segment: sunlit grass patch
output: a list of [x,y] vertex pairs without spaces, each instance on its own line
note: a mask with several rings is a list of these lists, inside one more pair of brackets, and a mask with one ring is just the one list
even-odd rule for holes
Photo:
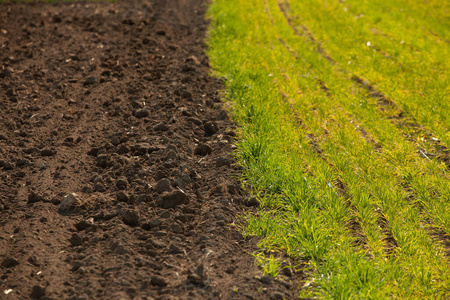
[[[245,214],[246,224],[242,233],[261,237],[260,248],[271,251],[281,251],[296,259],[308,261],[310,279],[301,293],[329,298],[444,298],[450,295],[450,272],[443,239],[448,239],[450,218],[448,161],[445,154],[449,147],[448,62],[448,6],[435,2],[428,5],[398,0],[390,4],[385,1],[304,1],[270,0],[262,1],[216,0],[211,7],[210,55],[216,74],[227,77],[225,97],[232,104],[234,118],[241,126],[237,156],[245,171],[243,181],[262,203],[258,214]],[[270,258],[257,256],[265,272],[275,275],[276,262]],[[443,22],[437,22],[430,15],[436,16]],[[402,3],[409,5],[402,11]]]

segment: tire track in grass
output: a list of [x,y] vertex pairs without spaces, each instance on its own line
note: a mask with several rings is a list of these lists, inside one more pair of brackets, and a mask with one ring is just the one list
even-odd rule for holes
[[[402,197],[392,197],[396,193],[389,195],[390,190],[395,189],[395,185],[388,185],[389,188],[386,188],[380,192],[376,193],[376,189],[370,189],[370,187],[374,185],[374,180],[381,180],[380,176],[368,182],[366,186],[372,194],[376,194],[374,196],[382,201],[378,204],[382,206],[382,210],[386,213],[386,218],[392,229],[402,242],[401,241],[402,250],[406,248],[410,248],[412,245],[406,245],[405,237],[410,235],[419,239],[426,240],[426,237],[423,233],[420,238],[415,232],[416,228],[412,231],[407,229],[399,223],[396,214],[397,209],[401,211],[401,207],[406,205],[398,205],[397,203],[401,201]],[[407,269],[413,266],[405,260],[406,264],[404,264]],[[330,146],[337,144],[336,141],[329,141],[328,144]],[[353,155],[353,159],[357,159],[361,153]],[[333,147],[330,151],[338,151],[338,148]],[[382,181],[384,186],[389,182]],[[364,181],[364,177],[358,177],[363,181]],[[377,189],[381,187],[381,183],[377,188]],[[390,207],[398,208],[394,210]],[[419,244],[427,244],[423,242]],[[405,231],[410,233],[405,234]],[[387,200],[392,199],[391,202]],[[428,259],[425,260],[427,263]]]
[[[423,20],[419,18],[414,20],[406,12],[392,11],[395,17],[382,11],[388,6],[382,1],[375,5],[373,1],[348,1],[344,4],[323,0],[316,4],[312,4],[307,1],[292,3],[305,14],[324,18],[323,27],[328,30],[316,29],[316,33],[328,42],[328,50],[333,49],[336,55],[334,59],[345,65],[350,64],[346,68],[357,74],[364,73],[371,82],[380,86],[384,85],[385,93],[390,94],[402,108],[406,112],[420,123],[425,125],[434,132],[435,137],[439,137],[448,146],[450,142],[448,132],[449,117],[448,93],[448,89],[445,83],[448,78],[448,61],[445,56],[449,48],[444,45],[432,41],[418,32],[423,29],[418,24]],[[395,68],[384,55],[374,55],[371,50],[386,48],[394,58],[402,61],[402,68]],[[373,32],[374,27],[384,29],[390,28],[391,35],[397,35],[398,39],[377,38],[377,32]],[[359,52],[354,50],[359,49],[362,38],[367,44]],[[428,4],[416,3],[416,7],[428,8]],[[391,81],[396,84],[395,88],[384,83]],[[438,14],[442,20],[447,12],[442,12]],[[408,49],[412,44],[419,48],[415,50]],[[309,25],[314,24],[309,17]],[[352,3],[356,9],[351,9]],[[438,27],[443,27],[441,22]],[[308,22],[307,16],[304,22]],[[342,32],[348,32],[347,36]],[[350,59],[345,55],[351,55]],[[360,9],[365,7],[365,11]]]
[[[298,53],[291,48],[289,46],[278,34],[278,41],[293,55],[295,60],[299,59]],[[269,18],[272,25],[273,27],[274,25],[274,20],[269,8],[267,1],[268,0],[264,0],[264,8]]]
[[[371,225],[373,227],[377,226],[381,228],[385,236],[381,238],[380,234],[376,235],[377,238],[373,239],[372,245],[379,243],[380,239],[386,242],[386,245],[384,246],[385,252],[388,256],[393,255],[394,249],[398,247],[397,241],[395,239],[392,233],[389,229],[388,222],[381,212],[380,208],[375,208],[378,212],[378,218],[371,218],[371,220],[374,220]],[[332,97],[331,96],[329,89],[323,81],[317,78],[317,82],[321,89],[328,97]],[[309,137],[311,143],[316,150],[317,154],[322,152],[316,142],[310,138],[318,139],[314,135],[310,134]],[[353,223],[354,227],[350,227],[352,232],[355,232],[355,226],[359,232],[362,231],[362,227],[358,221]],[[293,51],[291,47],[290,47],[283,41],[282,44],[292,55]],[[299,119],[297,111],[296,113],[294,113],[296,119]],[[295,51],[294,57],[297,59],[298,55]],[[367,132],[363,137],[367,139]],[[351,208],[356,208],[353,204]],[[282,39],[278,37],[279,40],[282,41]],[[358,234],[353,236],[358,237]],[[290,104],[290,105],[292,110],[292,104]],[[360,131],[365,132],[363,129]],[[273,24],[273,18],[271,23]],[[271,19],[273,17],[270,15]],[[373,141],[367,140],[371,142]]]
[[[357,240],[355,245],[360,246],[375,253],[379,253],[381,252],[379,247],[374,247],[377,242],[381,240],[385,242],[382,247],[388,256],[393,254],[394,250],[398,245],[395,239],[389,229],[388,222],[381,212],[380,207],[372,207],[372,209],[378,213],[372,218],[370,218],[370,225],[367,221],[367,218],[361,217],[360,212],[367,203],[354,203],[356,200],[349,195],[348,188],[339,174],[339,168],[331,163],[322,155],[323,151],[319,145],[319,139],[316,135],[309,133],[304,135],[309,141],[309,143],[316,154],[320,158],[330,167],[334,170],[337,175],[335,184],[328,183],[329,187],[337,190],[342,197],[347,200],[352,218],[348,225],[351,233]],[[298,112],[295,108],[292,100],[287,100],[288,96],[283,92],[280,92],[281,96],[289,103],[290,110],[293,116],[297,121],[298,126],[305,132],[310,132],[310,131],[301,119]],[[383,229],[374,235],[377,237],[370,239],[372,247],[368,247],[367,240],[368,230],[370,231],[377,227]],[[373,143],[373,139],[369,138],[367,133],[362,128],[358,126],[360,131],[366,133],[362,135],[368,143]],[[324,83],[318,79],[321,88],[328,97],[332,97],[328,88],[323,89]],[[365,220],[366,224],[362,227],[361,223]]]
[[[372,231],[377,227],[383,229],[374,235],[377,237],[370,239],[372,247],[368,248],[375,253],[381,253],[380,248],[378,247],[373,247],[381,240],[385,241],[385,244],[382,243],[382,247],[388,256],[392,254],[394,249],[398,246],[396,241],[389,229],[388,222],[381,212],[380,208],[372,205],[372,210],[377,212],[370,220],[368,224],[367,222],[368,218],[365,218],[360,215],[360,212],[367,203],[357,202],[354,198],[349,195],[349,189],[341,178],[342,175],[339,175],[340,168],[337,166],[329,162],[323,154],[324,152],[320,146],[320,140],[316,134],[312,133],[308,133],[305,137],[308,139],[311,146],[315,153],[331,168],[337,173],[336,183],[334,185],[328,184],[330,188],[337,188],[339,192],[349,203],[352,210],[351,215],[354,216],[353,224],[349,225],[351,231],[355,237],[364,237],[365,240],[368,232]],[[301,119],[298,111],[290,100],[291,112],[297,120]],[[303,121],[301,128],[307,132],[311,132],[307,127]],[[328,89],[323,91],[327,97],[332,97]],[[364,229],[361,225],[361,222],[366,222]],[[370,143],[366,136],[363,136],[367,143]],[[367,199],[373,197],[369,194]],[[367,241],[363,242],[367,247]],[[359,229],[355,231],[355,227]],[[365,232],[365,234],[360,232]]]
[[429,30],[429,34],[430,33],[438,39],[446,43],[450,43],[450,40],[447,39],[440,36],[436,33],[431,30]]
[[[363,229],[357,217],[357,207],[352,202],[351,196],[348,193],[348,188],[343,181],[340,176],[336,173],[335,166],[329,163],[322,154],[323,152],[317,142],[318,138],[314,134],[310,133],[311,131],[302,120],[298,112],[295,108],[293,101],[282,91],[280,91],[281,98],[289,105],[289,109],[292,116],[296,121],[295,126],[300,130],[302,134],[309,142],[312,151],[314,152],[318,159],[320,159],[333,170],[336,175],[335,182],[328,182],[327,185],[343,198],[349,211],[350,219],[347,225],[349,232],[355,239],[354,246],[369,250],[363,230]],[[312,166],[305,160],[310,174],[314,177],[314,174],[311,168]]]
[[[325,260],[321,262],[323,262],[323,264],[317,265],[318,273],[321,274],[334,274],[328,278],[326,277],[319,280],[324,280],[324,287],[331,287],[332,283],[331,284],[330,280],[340,280],[339,278],[335,276],[336,272],[345,276],[351,276],[351,274],[355,274],[353,272],[347,273],[346,270],[348,271],[350,269],[346,269],[345,270],[346,266],[356,266],[354,265],[349,263],[349,264],[344,266],[340,266],[338,262],[339,261],[339,257],[344,258],[350,259],[351,255],[352,247],[345,247],[341,249],[338,250],[343,250],[337,253],[341,256],[332,257],[327,257],[332,259]],[[349,287],[347,286],[338,286],[334,285],[335,288],[341,288],[338,290],[331,290],[333,291],[328,290],[326,291],[327,295],[331,295],[331,293],[336,296],[341,295],[339,296],[346,297],[344,296],[345,294],[348,298],[348,290],[344,289]],[[253,93],[266,85],[259,85],[255,84],[252,88]],[[267,103],[264,102],[264,106],[268,108],[272,105],[268,103],[276,104],[271,102],[270,103],[270,99],[267,99],[265,95],[264,100],[264,101],[269,102]],[[313,151],[308,149],[310,147],[306,147],[306,145],[308,145],[307,141],[303,141],[303,143],[305,143],[305,147],[301,148],[302,149],[306,149],[301,151]],[[371,276],[367,277],[363,276],[359,278],[363,280],[368,280],[364,278],[370,278],[374,277],[378,279],[381,277],[377,276]],[[327,142],[330,143],[325,145],[327,145],[332,149],[340,150],[337,148],[331,148],[333,147],[333,143],[329,141]],[[383,295],[386,297],[390,294],[382,294],[383,291],[374,290],[380,294],[377,295]],[[298,178],[300,180],[295,180],[291,182],[302,184],[303,181]],[[400,276],[404,276],[404,274],[397,274],[393,277],[395,278],[403,278]],[[313,155],[306,155],[311,161],[315,159]],[[322,180],[322,186],[326,186],[327,181],[323,181],[323,178]],[[406,292],[410,293],[414,293],[413,292],[406,290],[402,292],[404,296]],[[370,261],[367,261],[366,265],[370,268],[371,264]],[[294,174],[298,174],[293,171],[299,171],[297,170],[293,170],[291,175],[300,176]],[[281,121],[280,119],[275,116],[274,115],[274,120],[277,121]],[[272,62],[270,63],[266,63],[269,64],[274,63],[275,65],[272,67],[276,68],[276,64],[278,64],[276,62]],[[351,157],[357,161],[357,156],[355,153],[355,155]],[[300,197],[301,198],[296,197],[292,197],[292,200],[299,199],[303,199]],[[313,210],[306,210],[304,211],[313,213],[315,211]],[[363,284],[361,288],[362,288],[366,287],[371,285]],[[291,130],[290,126],[285,133],[287,134]],[[326,213],[326,211],[322,210],[317,211],[321,213]],[[297,221],[301,219],[302,218],[298,217],[296,219]],[[381,270],[383,270],[383,265],[380,266]],[[303,226],[300,224],[295,224],[301,227]],[[404,283],[405,283],[404,278],[403,281],[401,280],[399,281]],[[329,203],[324,203],[327,205],[332,205]],[[320,189],[317,189],[317,192],[320,192]],[[339,203],[341,202],[337,201],[333,203]],[[350,253],[345,252],[348,250],[346,250],[347,248]],[[320,165],[321,164],[319,160],[318,165]],[[342,164],[345,164],[345,161],[343,161]],[[314,233],[312,232],[308,230],[307,232]],[[289,161],[294,163],[296,162],[294,161]],[[330,197],[337,197],[335,196],[331,196],[330,194]],[[276,220],[282,220],[278,218],[277,218]],[[302,231],[301,229],[299,233],[303,232]],[[302,237],[300,234],[297,236]],[[361,136],[361,140],[365,140],[362,138]],[[327,151],[328,154],[331,151]],[[329,210],[330,213],[333,210]],[[298,232],[294,231],[292,232],[296,233]],[[391,270],[395,272],[395,269]],[[373,273],[369,273],[370,276]],[[302,242],[301,240],[297,242]],[[309,119],[305,119],[306,121]],[[297,164],[293,164],[294,166]],[[296,236],[298,235],[294,235],[294,237]],[[355,270],[357,269],[353,269],[353,271]],[[358,273],[360,269],[358,269]],[[388,269],[384,269],[385,271]],[[345,281],[341,281],[339,282],[343,282]],[[375,293],[371,295],[375,295]],[[333,217],[332,219],[329,220],[333,220]],[[386,262],[389,263],[390,261]],[[338,236],[335,237],[338,238]],[[320,178],[322,177],[317,177]],[[355,182],[354,180],[353,183]],[[358,265],[361,266],[363,265]],[[332,273],[327,273],[330,272]]]
[[[371,208],[377,213],[371,218],[372,222],[372,227],[378,226],[383,233],[383,235],[379,235],[377,240],[381,239],[385,242],[384,251],[387,256],[395,256],[394,250],[399,246],[397,242],[389,228],[389,223],[383,213],[379,206],[375,206]],[[355,126],[367,143],[368,144],[372,145],[373,151],[378,152],[382,152],[382,147],[379,143],[375,142],[374,138],[365,130],[351,114],[346,113],[350,123],[355,124]],[[328,98],[332,96],[328,88],[324,91]],[[374,196],[369,193],[367,198],[371,198]],[[359,206],[359,210],[365,209],[360,205]],[[361,220],[365,218],[360,217]]]
[[[355,266],[355,270],[359,268]],[[314,165],[316,165],[315,163]]]
[[[365,231],[362,227],[357,217],[358,213],[356,213],[358,210],[354,204],[350,204],[350,206],[353,211],[350,215],[354,216],[351,222],[348,226],[353,235],[357,240],[356,245],[363,245],[368,248],[363,231]],[[382,239],[388,243],[382,248],[385,248],[388,254],[392,253],[394,248],[398,246],[394,238],[386,225],[387,223],[386,219],[380,214],[381,219],[374,219],[375,223],[370,224],[373,226],[377,225],[382,228],[385,235]],[[306,137],[319,157],[323,159],[330,167],[335,168],[321,155],[322,151],[314,140],[319,139],[314,135],[309,133]],[[338,184],[341,188],[340,193],[345,199],[351,203],[351,198],[346,191],[345,185],[338,175],[337,180]],[[293,55],[294,59],[299,59],[298,53],[294,50],[277,34],[278,41]],[[291,112],[302,129],[305,130],[305,126],[298,114],[293,107],[292,102],[288,101]],[[317,77],[317,82],[323,92],[329,97],[331,97],[329,90],[325,83]],[[265,11],[268,15],[271,21],[271,24],[274,25],[274,21],[268,5],[267,1],[264,1],[265,5]],[[286,12],[280,2],[278,2],[279,7],[285,15],[288,19]],[[318,48],[318,52],[322,55],[326,55],[324,51],[321,51],[321,46],[319,43]],[[280,93],[282,97],[285,101],[287,98],[286,93],[282,92]],[[308,37],[313,43],[315,40],[311,33]],[[375,252],[379,252],[379,249],[371,249]],[[284,73],[284,77],[289,80],[288,76]],[[333,63],[335,62],[331,59],[326,59]],[[372,246],[377,243],[373,240]],[[329,182],[330,188],[334,188]],[[299,32],[293,27],[297,34]],[[366,137],[367,133],[362,136]],[[362,128],[361,132],[365,132]],[[307,133],[310,130],[306,129]],[[377,242],[380,239],[376,239]]]
[[[428,139],[423,140],[424,146],[426,148],[421,148],[418,144],[418,154],[425,159],[429,159],[427,156],[434,157],[445,164],[450,171],[450,150],[437,139],[428,134],[429,130],[419,125],[391,99],[375,88],[373,84],[357,75],[351,75],[350,79],[358,84],[359,86],[367,91],[371,97],[379,100],[379,107],[382,112],[387,114],[384,116],[391,119],[393,124],[402,129],[405,126],[413,130],[412,133],[405,133],[411,141],[417,141],[419,137],[428,136]],[[318,48],[317,52],[321,54],[323,58],[327,60],[334,65],[338,64],[325,50],[320,42],[316,39],[308,28],[302,23],[300,27],[305,36]],[[294,23],[293,19],[288,13],[291,9],[290,4],[288,0],[284,0],[284,2],[277,0],[278,5],[287,22],[297,36],[302,37],[298,28]],[[395,116],[389,114],[390,110],[383,109],[387,106],[396,110],[397,112]],[[340,67],[339,70],[345,74],[347,71]],[[430,153],[426,150],[427,148],[437,154]],[[383,52],[380,48],[378,52]]]
[[[289,201],[286,203],[293,203],[297,207],[297,211],[303,215],[295,217],[292,221],[288,223],[277,215],[270,215],[267,218],[267,212],[260,218],[265,218],[267,222],[260,221],[258,226],[253,227],[254,230],[259,231],[261,227],[265,227],[265,234],[275,233],[276,236],[283,235],[273,227],[267,228],[266,224],[278,224],[282,223],[293,224],[292,233],[286,232],[290,236],[294,243],[299,243],[303,248],[307,250],[307,255],[313,259],[313,264],[317,264],[318,262],[323,260],[324,255],[331,258],[330,262],[339,265],[339,258],[343,263],[351,257],[352,261],[362,263],[360,258],[364,258],[365,254],[358,251],[351,250],[353,246],[350,247],[350,236],[346,234],[335,234],[330,237],[334,237],[338,240],[334,243],[330,243],[330,239],[323,235],[320,239],[320,233],[323,229],[318,228],[317,217],[315,217],[316,221],[313,221],[312,216],[322,216],[330,210],[320,209],[312,212],[308,205],[310,197],[305,198],[296,196],[297,191],[288,198],[293,201]],[[335,224],[337,232],[346,231],[345,222],[339,221],[339,219],[346,216],[345,207],[334,192],[332,194],[325,183],[330,181],[329,179],[321,184],[322,188],[314,188],[315,191],[320,192],[324,191],[327,196],[321,203],[324,208],[329,207],[337,210],[325,219],[330,221],[326,227],[334,228],[333,224]],[[289,177],[292,181],[288,190],[295,191],[300,187],[305,187],[305,184],[313,179],[304,180],[301,176],[299,179],[299,170],[295,169],[290,172],[294,172]],[[296,252],[295,247],[282,247],[295,255]],[[321,169],[323,173],[322,176],[329,176],[328,166],[324,166],[325,170]],[[351,264],[343,274],[352,274],[347,271],[352,269]],[[350,251],[352,254],[346,258],[346,254]],[[279,120],[278,114],[273,121]],[[325,249],[332,247],[327,251],[321,250],[325,247]],[[289,136],[290,129],[285,133]],[[326,275],[326,270],[320,274]],[[295,161],[291,165],[296,167]],[[313,243],[308,244],[308,241],[313,241]],[[302,208],[305,210],[298,210],[298,208]],[[304,195],[303,191],[299,196]],[[272,237],[265,237],[270,240]],[[331,250],[331,254],[326,253]],[[336,246],[331,247],[331,245],[340,245]],[[254,224],[257,222],[248,222]],[[344,264],[350,264],[349,261]],[[312,187],[316,186],[311,183]],[[263,97],[266,99],[267,95]],[[319,163],[316,165],[323,165]],[[313,230],[316,228],[320,230]]]
[[[334,64],[336,63],[334,59],[329,55],[323,47],[321,43],[316,39],[312,33],[305,25],[301,24],[300,26],[305,35],[312,43],[316,45],[317,49],[316,49],[319,54],[320,54],[327,60],[331,63]],[[292,18],[288,15],[287,10],[290,10],[290,3],[287,1],[283,2],[277,1],[279,7],[286,19],[291,28],[293,29],[295,34],[300,37],[300,33],[298,29],[294,24]]]
[[[293,205],[295,216],[283,216],[283,212],[278,211],[276,214],[263,214],[256,227],[266,227],[264,235],[269,234],[285,236],[289,237],[291,247],[286,240],[286,244],[276,242],[274,246],[286,250],[289,255],[304,257],[310,259],[313,267],[318,268],[315,266],[328,257],[335,261],[337,257],[343,257],[342,251],[349,252],[349,247],[353,248],[352,238],[346,234],[346,222],[338,221],[347,215],[345,203],[345,200],[338,196],[328,188],[325,182],[319,183],[319,177],[309,176],[304,179],[293,174],[296,178],[290,184],[291,187],[286,189],[287,204]],[[321,200],[322,204],[315,204],[311,207],[311,203],[317,203],[316,201],[310,202],[310,196],[302,197],[298,197],[301,195],[306,195],[304,191],[297,195],[298,186],[302,186],[315,191],[325,191],[320,193],[327,195],[327,201]],[[314,175],[324,174],[326,168],[329,168],[320,158],[314,165],[316,171]],[[279,224],[282,219],[284,224],[292,224],[290,229],[282,231],[278,230],[273,223]],[[271,248],[273,246],[267,245],[273,243],[273,239],[270,235],[265,237],[269,240],[264,243],[260,246]],[[327,235],[332,234],[328,238],[323,235],[325,228],[329,228],[333,229]],[[333,208],[338,208],[342,211],[339,213],[332,213]],[[299,253],[295,244],[301,245],[302,253]],[[267,228],[268,218],[272,220],[271,227]],[[307,144],[303,144],[303,149],[309,148]],[[341,244],[341,248],[336,248],[332,246]],[[318,200],[321,196],[317,195],[313,198]],[[298,166],[298,163],[293,163],[292,166]],[[308,282],[307,286],[314,286]],[[253,221],[248,223],[255,223],[255,218]],[[352,255],[357,255],[357,251]],[[297,159],[292,158],[294,162]],[[314,152],[310,148],[309,151]]]
[[[383,113],[384,117],[390,120],[393,125],[400,129],[408,140],[414,143],[422,136],[425,134],[421,126],[410,119],[401,109],[396,103],[382,93],[378,91],[369,83],[360,77],[354,75],[350,78],[368,92],[371,97],[377,100],[379,110]],[[435,141],[431,138],[425,141],[427,148],[431,147],[429,142],[433,141],[433,149],[437,148],[436,144],[441,148],[440,155],[434,155],[438,161],[442,161],[449,169],[448,162],[450,161],[449,152],[444,145],[438,144],[440,141]],[[418,146],[417,147],[417,154],[424,159],[430,160],[429,156],[431,156],[427,150]],[[294,26],[291,18],[278,0],[277,2],[281,11],[286,19],[290,27]],[[449,206],[442,202],[441,201],[440,210],[442,212],[448,211]],[[413,130],[412,134],[404,131],[405,125]],[[299,36],[298,31],[293,29],[295,35]],[[345,70],[339,68],[339,70],[345,74]],[[309,39],[314,43],[316,39]],[[450,232],[447,228],[446,232],[450,235]],[[395,114],[391,115],[394,110]],[[445,239],[441,239],[441,241],[445,241]],[[444,221],[450,224],[449,221]],[[287,0],[285,3],[289,3]]]
[[[398,245],[390,230],[386,219],[381,212],[380,207],[373,208],[378,212],[378,217],[373,219],[373,221],[370,225],[373,227],[378,226],[382,229],[384,236],[379,233],[374,235],[377,237],[371,241],[373,246],[381,239],[387,243],[383,247],[388,255],[393,254],[393,251]],[[355,219],[350,227],[355,237],[366,236],[359,232],[366,231],[362,228],[360,223],[363,219],[360,215],[359,220]],[[316,152],[323,160],[328,161],[321,155],[322,151],[317,143],[318,138],[312,134],[307,135],[307,136]],[[321,79],[316,78],[317,83],[322,91],[325,93],[327,97],[331,97],[329,89],[325,83]],[[278,34],[278,39],[285,48],[293,55],[296,60],[299,56]],[[368,139],[368,134],[362,127],[357,126],[360,131],[367,142],[374,144],[373,139]],[[265,1],[265,9],[271,20],[271,24],[274,24],[273,17],[268,6],[267,1]],[[279,1],[278,4],[285,17],[288,18],[285,10]],[[351,215],[358,216],[356,205],[352,204],[354,211]],[[300,119],[297,112],[293,113],[295,119]],[[308,37],[312,42],[316,42],[312,35]],[[380,252],[378,248],[371,247],[374,252]],[[345,187],[344,183],[338,178],[339,184]],[[351,199],[346,192],[345,195],[346,199],[350,201]],[[284,74],[285,79],[290,80],[288,76]],[[323,56],[324,51],[317,51]],[[293,110],[292,103],[290,103],[291,112]],[[331,167],[336,168],[328,162],[327,162]],[[280,93],[286,97],[287,97],[285,93]],[[302,121],[303,127],[306,127]],[[288,21],[289,25],[292,23]],[[382,147],[378,145],[378,148]],[[360,210],[361,206],[359,206]],[[365,243],[367,247],[367,243]]]
[[[362,79],[361,77],[353,76],[352,79],[354,81],[362,87],[368,92],[369,96],[377,100],[379,111],[392,117],[388,117],[397,128],[401,128],[405,126],[414,129],[414,135],[404,132],[403,133],[404,137],[413,144],[417,140],[417,136],[425,136],[426,134],[423,127],[409,119],[405,113],[393,101],[383,94],[379,92],[371,85]],[[442,227],[430,226],[428,228],[430,235],[440,241],[444,248],[448,259],[450,260],[450,222],[447,217],[447,220],[437,222],[439,224],[443,222],[447,223],[447,230],[442,230]],[[450,170],[450,162],[449,151],[445,146],[441,146],[440,150],[441,154],[431,154],[425,149],[417,146],[417,154],[419,154],[422,159],[431,160],[430,157],[436,157],[438,161],[443,162],[446,166],[447,170]],[[419,205],[420,209],[426,213],[431,210],[436,211],[436,209],[424,208],[426,201],[422,201]],[[448,204],[440,207],[439,211],[446,212],[450,207]],[[435,141],[429,140],[435,150],[439,145],[439,141]],[[436,218],[434,222],[430,216],[425,221],[428,225],[436,223]],[[399,112],[394,115],[387,113],[390,109]],[[410,187],[412,183],[409,182],[405,185],[406,189]],[[448,190],[449,187],[444,188],[440,185],[440,190]],[[415,193],[413,188],[416,198],[419,196]],[[429,216],[433,214],[428,213]]]
[[[357,219],[355,223],[351,224],[357,214],[358,210],[355,205],[354,199],[349,196],[346,191],[341,190],[340,192],[341,196],[345,198],[349,207],[349,214],[351,215],[349,224],[346,225],[349,226],[349,233],[354,235],[353,236],[356,240],[355,246],[361,246],[358,242],[360,230],[361,227]],[[337,168],[328,162],[326,158],[322,154],[323,152],[318,144],[318,138],[313,134],[309,133],[306,137],[308,139],[312,149],[322,161],[328,165],[331,169],[336,170]],[[384,232],[387,236],[382,239],[380,233],[378,234],[376,239],[372,239],[372,245],[380,245],[380,240],[384,240],[388,241],[394,239],[387,228],[383,228]],[[336,179],[336,183],[332,185],[328,181],[327,183],[330,188],[334,189],[339,185],[343,186],[344,184],[340,178],[340,175],[337,175]],[[292,101],[289,101],[290,109],[295,118],[292,119],[301,120],[299,113],[293,106]],[[377,218],[370,218],[371,221],[376,221],[371,223],[373,228],[376,228],[381,221],[377,222]],[[386,251],[387,256],[392,252],[392,248],[389,248],[389,245],[383,246]],[[375,256],[384,251],[376,250],[379,247],[372,247],[371,250],[375,252]],[[308,132],[310,131],[304,124],[305,122],[301,121],[301,129]],[[312,166],[312,165],[316,166],[318,162],[314,163],[310,162],[308,165]],[[356,233],[352,225],[356,225],[358,229]],[[282,93],[284,99],[286,100],[286,94]],[[363,248],[368,248],[366,242]],[[309,157],[311,155],[305,155],[305,157]],[[383,257],[384,260],[384,254]]]
[[[450,151],[446,146],[441,144],[440,141],[432,137],[425,128],[417,123],[406,113],[391,99],[378,90],[366,80],[354,74],[350,79],[362,88],[367,91],[368,95],[376,100],[377,100],[379,110],[398,128],[402,128],[406,127],[411,129],[413,133],[403,132],[406,138],[413,143],[417,141],[419,137],[427,137],[429,138],[424,140],[424,148],[417,145],[417,152],[422,158],[430,160],[430,157],[435,158],[445,164],[448,170],[450,170]],[[436,154],[430,153],[426,148],[431,149]],[[395,114],[390,113],[395,110]]]

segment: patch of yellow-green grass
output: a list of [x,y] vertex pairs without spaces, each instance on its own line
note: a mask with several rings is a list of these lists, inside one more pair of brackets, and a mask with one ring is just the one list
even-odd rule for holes
[[448,147],[450,143],[450,79],[449,75],[450,57],[449,45],[450,39],[450,5],[448,1],[428,3],[417,1],[340,1],[327,0],[317,1],[307,0],[303,1],[279,0],[280,3],[288,4],[288,13],[295,27],[307,28],[332,56],[341,68],[352,74],[362,77],[391,99],[409,116],[421,125],[428,127],[433,138],[441,140]]
[[[423,32],[416,26],[406,26],[403,32],[411,35],[408,40],[396,45],[394,34],[403,34],[395,25],[395,20],[408,21],[399,11],[393,18],[389,10],[376,9],[382,2],[355,2],[351,8],[334,1],[304,1],[268,0],[264,1],[216,0],[211,7],[210,57],[217,74],[227,78],[226,97],[233,107],[234,118],[241,124],[241,131],[237,155],[245,170],[244,182],[263,204],[257,214],[246,214],[245,235],[261,236],[260,248],[285,252],[293,258],[308,262],[311,279],[300,294],[329,298],[374,298],[444,298],[450,295],[450,272],[444,246],[436,237],[450,234],[449,177],[447,167],[443,161],[428,154],[426,147],[436,149],[432,139],[424,139],[423,135],[440,138],[445,150],[448,124],[445,113],[431,121],[427,119],[433,112],[430,102],[439,107],[439,111],[448,109],[444,98],[449,88],[440,82],[427,82],[449,77],[435,71],[448,65],[445,56],[438,53],[433,42],[440,44],[446,29],[414,5],[407,12],[420,19],[417,24],[431,24],[434,38],[422,38]],[[271,275],[277,275],[275,259],[257,256],[260,265]],[[351,14],[356,10],[366,11],[368,18],[341,17],[340,12]],[[420,101],[412,96],[406,100],[405,94],[419,94],[427,92],[430,98]],[[386,51],[400,51],[395,60],[387,56]],[[431,49],[429,56],[418,55],[423,48]],[[373,42],[360,44],[369,35]],[[406,42],[410,45],[405,51],[402,45]],[[444,45],[443,53],[448,52],[448,46]],[[349,55],[353,57],[350,65],[347,60]],[[383,23],[374,30],[374,24]]]

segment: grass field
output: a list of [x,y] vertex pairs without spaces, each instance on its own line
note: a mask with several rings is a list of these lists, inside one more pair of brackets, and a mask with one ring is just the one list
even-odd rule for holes
[[210,10],[211,25],[209,39],[210,55],[216,75],[225,77],[227,86],[224,95],[236,120],[241,126],[237,156],[245,171],[244,182],[262,204],[257,214],[246,214],[242,229],[245,235],[261,237],[260,248],[275,255],[256,254],[256,258],[267,273],[276,276],[281,264],[276,253],[284,252],[306,266],[309,277],[300,293],[300,297],[315,296],[321,298],[350,299],[448,299],[450,295],[450,152],[450,72],[450,1],[374,0],[301,0],[214,0]]

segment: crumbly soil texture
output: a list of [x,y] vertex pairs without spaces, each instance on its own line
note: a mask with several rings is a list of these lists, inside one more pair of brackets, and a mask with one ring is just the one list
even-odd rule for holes
[[230,119],[220,100],[221,81],[209,76],[210,69],[205,50],[207,0],[144,0],[118,2],[0,3],[0,299],[296,299],[301,275],[287,265],[276,279],[265,275],[255,264],[256,239],[244,239],[237,228],[243,210],[252,210],[257,203],[243,190],[239,181],[240,168],[233,159],[236,126]]

